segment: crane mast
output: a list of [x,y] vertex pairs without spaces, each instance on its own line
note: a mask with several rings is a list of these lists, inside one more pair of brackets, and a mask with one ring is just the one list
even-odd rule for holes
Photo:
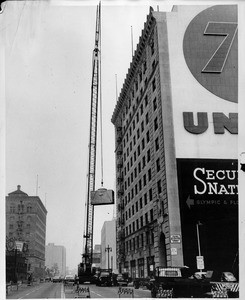
[[90,123],[89,146],[89,154],[88,179],[87,195],[86,208],[86,230],[84,235],[85,241],[85,247],[83,256],[83,260],[86,269],[91,269],[92,265],[93,253],[93,236],[94,214],[94,208],[91,204],[91,191],[95,191],[95,183],[96,161],[96,153],[97,131],[98,100],[99,96],[100,58],[100,38],[101,24],[100,15],[101,7],[100,9],[100,2],[97,7],[96,18],[95,45],[93,52],[92,65],[92,73],[91,96]]

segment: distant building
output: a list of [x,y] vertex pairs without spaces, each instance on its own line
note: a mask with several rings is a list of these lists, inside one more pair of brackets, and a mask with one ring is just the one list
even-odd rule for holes
[[[16,191],[9,193],[6,199],[6,234],[7,262],[11,261],[10,256],[13,256],[17,244],[25,247],[17,251],[17,257],[23,257],[19,267],[26,270],[26,273],[32,273],[34,278],[40,278],[44,276],[45,272],[45,250],[46,228],[46,219],[47,211],[42,202],[38,196],[29,196],[21,190],[21,186],[19,184]],[[7,271],[8,271],[6,275],[13,273],[13,267],[17,273],[18,280],[19,278],[18,274],[18,266],[11,264],[6,264]],[[22,260],[24,256],[26,260]],[[22,271],[22,277],[24,276]]]
[[[117,272],[116,261],[116,221],[115,219],[111,221],[105,221],[102,228],[101,233],[101,268],[104,269],[108,269],[108,267],[112,269],[115,273]],[[108,255],[109,257],[109,262],[108,259]]]
[[101,266],[101,245],[98,245],[98,244],[94,246],[93,255],[93,259],[92,266],[98,268],[102,267]]
[[46,245],[45,259],[45,264],[46,268],[50,268],[49,269],[54,271],[54,273],[53,275],[65,276],[66,274],[66,250],[64,246],[55,245],[54,243],[48,243],[50,244]]

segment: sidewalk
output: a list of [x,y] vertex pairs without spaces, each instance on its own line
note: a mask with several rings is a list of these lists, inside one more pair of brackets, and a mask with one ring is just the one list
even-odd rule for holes
[[11,284],[6,284],[6,298],[8,298],[8,296],[14,296],[12,295],[19,293],[17,292],[24,290],[22,289],[27,289],[40,284],[39,282],[32,282],[31,285],[28,285],[28,283],[23,283],[13,284],[9,285]]

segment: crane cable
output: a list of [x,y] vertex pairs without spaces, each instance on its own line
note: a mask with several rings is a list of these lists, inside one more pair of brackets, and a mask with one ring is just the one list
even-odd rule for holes
[[101,57],[102,59],[101,50],[101,8],[100,6],[100,11],[99,26],[99,30],[100,34],[99,39],[99,44],[100,54],[99,52],[100,57],[99,64],[100,64],[100,68],[99,72],[100,78],[99,82],[100,84],[100,126],[101,144],[101,185],[103,188],[103,138],[102,117],[102,88],[101,77],[102,79],[101,72]]

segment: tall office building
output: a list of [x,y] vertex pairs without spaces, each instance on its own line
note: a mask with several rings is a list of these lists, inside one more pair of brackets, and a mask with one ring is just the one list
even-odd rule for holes
[[129,272],[132,277],[147,277],[156,266],[188,266],[194,271],[198,269],[226,271],[236,272],[238,252],[238,207],[237,174],[238,102],[237,5],[197,6],[174,6],[171,12],[150,11],[127,74],[112,117],[112,122],[115,127],[115,144],[117,187],[117,263],[120,271]]
[[64,246],[55,245],[54,243],[48,243],[50,244],[46,245],[45,260],[45,266],[51,270],[53,269],[55,273],[54,275],[58,275],[64,277],[66,274],[66,250]]
[[[38,196],[30,196],[21,190],[21,186],[19,184],[16,191],[9,193],[6,199],[6,230],[7,242],[6,246],[9,251],[10,252],[14,250],[17,244],[25,243],[27,245],[25,253],[27,260],[27,272],[32,274],[34,278],[39,278],[44,277],[45,271],[45,250],[46,228],[46,221],[47,211],[41,200]],[[22,248],[20,252],[24,252]]]
[[114,218],[113,220],[104,222],[101,232],[101,268],[104,269],[108,269],[108,266],[115,273],[117,273],[116,254],[117,253],[116,248],[116,221]]

